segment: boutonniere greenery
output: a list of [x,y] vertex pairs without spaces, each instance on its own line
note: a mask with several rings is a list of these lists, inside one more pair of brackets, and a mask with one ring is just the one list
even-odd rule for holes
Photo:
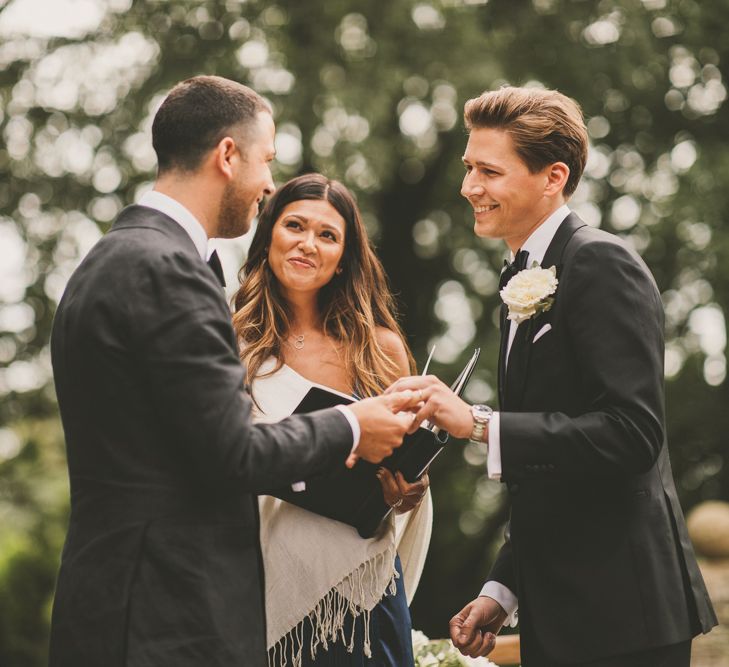
[[558,283],[556,267],[543,268],[535,262],[531,268],[522,270],[513,277],[500,292],[500,296],[508,308],[508,319],[520,324],[540,313],[548,311],[552,307]]

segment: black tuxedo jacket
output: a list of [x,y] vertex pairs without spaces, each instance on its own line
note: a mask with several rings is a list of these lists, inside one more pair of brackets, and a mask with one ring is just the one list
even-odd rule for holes
[[243,391],[244,376],[228,309],[215,274],[200,257],[186,231],[165,215],[145,207],[133,206],[124,210],[110,232],[94,247],[71,278],[57,310],[52,335],[52,357],[59,404],[66,437],[71,490],[70,524],[61,564],[53,613],[50,662],[52,667],[234,667],[267,665],[256,491],[291,483],[343,462],[352,447],[351,429],[343,415],[335,409],[264,426],[250,424],[251,400]]
[[[535,637],[550,657],[561,662],[579,662],[681,642],[716,625],[716,619],[692,551],[672,477],[665,434],[663,375],[664,349],[662,304],[655,282],[642,260],[615,236],[586,226],[574,213],[563,221],[546,253],[542,267],[557,267],[559,280],[553,308],[519,325],[505,372],[502,346],[500,381],[502,479],[508,487],[512,508],[508,537],[489,576],[518,594],[523,642]],[[508,335],[505,305],[502,314],[502,338]]]

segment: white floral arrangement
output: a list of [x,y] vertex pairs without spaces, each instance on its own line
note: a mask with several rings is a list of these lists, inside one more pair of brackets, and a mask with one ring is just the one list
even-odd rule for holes
[[554,299],[553,295],[557,289],[558,281],[556,274],[556,267],[542,268],[535,262],[532,268],[522,270],[513,277],[500,292],[501,299],[508,307],[508,319],[520,324],[539,313],[548,311],[552,306]]
[[413,649],[415,661],[414,667],[496,667],[496,665],[484,657],[478,658],[471,658],[463,655],[455,648],[450,640],[430,640],[423,632],[412,630]]

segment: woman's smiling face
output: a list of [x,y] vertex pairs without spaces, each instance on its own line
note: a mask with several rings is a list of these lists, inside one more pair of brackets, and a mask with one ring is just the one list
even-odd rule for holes
[[324,200],[307,200],[294,201],[286,206],[273,226],[268,255],[269,266],[285,291],[317,291],[330,282],[339,269],[344,250],[346,224],[343,218],[330,203]]

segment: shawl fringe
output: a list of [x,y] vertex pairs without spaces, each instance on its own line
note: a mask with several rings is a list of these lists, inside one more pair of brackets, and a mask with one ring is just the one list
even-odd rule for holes
[[[303,651],[308,650],[313,661],[318,650],[328,650],[329,644],[335,642],[339,636],[349,652],[353,653],[356,624],[361,617],[364,625],[364,652],[367,657],[371,657],[370,621],[371,609],[357,604],[353,600],[361,601],[363,605],[369,600],[379,601],[383,595],[377,592],[384,590],[384,595],[396,595],[396,581],[400,576],[394,566],[395,550],[393,548],[377,555],[362,564],[338,584],[331,588],[311,612],[273,645],[268,651],[268,667],[302,667]],[[378,574],[385,562],[393,563],[388,582],[383,582]],[[304,647],[304,629],[307,622],[311,628],[311,639],[308,647]],[[350,636],[346,636],[344,625],[348,615],[352,620],[352,628]]]

